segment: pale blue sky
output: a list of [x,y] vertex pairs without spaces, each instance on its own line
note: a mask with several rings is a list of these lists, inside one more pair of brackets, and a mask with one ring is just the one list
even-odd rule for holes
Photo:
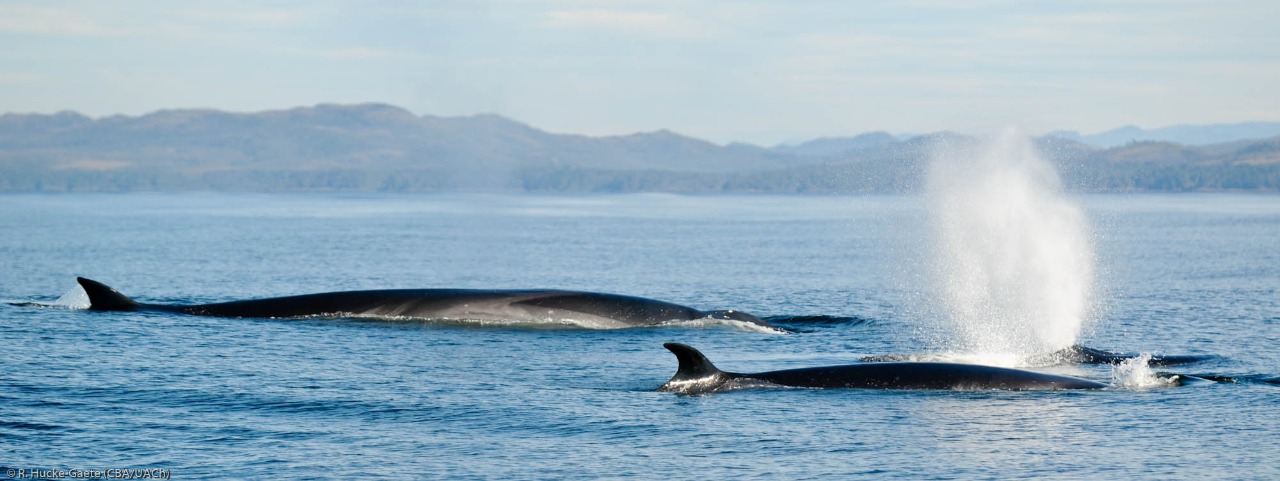
[[94,116],[183,108],[255,111],[327,103],[386,102],[423,114],[451,116],[493,112],[554,132],[605,135],[667,129],[717,142],[744,141],[760,144],[879,130],[920,133],[941,130],[984,132],[1011,126],[1033,133],[1065,128],[1091,133],[1133,123],[1148,128],[1178,124],[1280,119],[1280,1],[1085,0],[1050,2],[908,0],[879,2],[829,1],[482,1],[360,2],[350,1],[260,2],[0,1],[0,112],[77,111]]

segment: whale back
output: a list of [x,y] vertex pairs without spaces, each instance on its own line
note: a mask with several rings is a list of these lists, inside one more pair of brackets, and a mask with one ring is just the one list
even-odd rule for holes
[[[611,328],[689,321],[708,317],[707,313],[689,307],[657,300],[614,294],[553,290],[408,289],[330,292],[192,305],[167,305],[138,303],[107,285],[82,277],[77,280],[89,296],[91,310],[112,311],[155,310],[207,316],[254,318],[283,318],[359,316],[461,320],[539,322],[567,320]],[[736,311],[718,311],[732,314],[715,317],[738,319],[772,327],[754,316]]]
[[817,388],[925,389],[940,390],[1028,390],[1095,389],[1106,387],[1101,383],[1085,379],[1017,369],[978,365],[934,362],[880,362],[835,366],[804,368],[748,374],[744,376],[783,386]]
[[931,362],[877,362],[781,370],[755,373],[733,373],[719,370],[701,353],[688,345],[668,343],[663,346],[676,355],[679,365],[677,373],[658,390],[685,394],[703,394],[726,390],[763,387],[901,389],[962,390],[1029,390],[1102,389],[1107,385],[1092,380],[1016,369],[977,365]]
[[549,291],[542,295],[530,296],[511,303],[517,305],[581,313],[618,320],[631,324],[648,324],[669,321],[683,321],[701,318],[705,315],[703,312],[681,305],[650,299],[614,294],[566,291]]
[[[1137,357],[1137,354],[1115,353],[1079,345],[1074,345],[1050,355],[1048,359],[1063,362],[1094,364],[1119,364],[1127,360]],[[1147,366],[1170,366],[1191,364],[1214,359],[1216,356],[1200,355],[1153,355],[1147,362]]]

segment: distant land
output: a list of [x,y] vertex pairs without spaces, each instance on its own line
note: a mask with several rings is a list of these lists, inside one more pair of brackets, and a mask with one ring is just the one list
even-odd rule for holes
[[1095,147],[1106,148],[1122,146],[1129,143],[1151,141],[1176,143],[1195,146],[1202,146],[1251,139],[1260,139],[1280,136],[1280,122],[1241,122],[1243,123],[1204,125],[1180,125],[1147,130],[1134,126],[1127,126],[1095,134],[1083,135],[1073,131],[1055,131],[1048,135],[1081,142]]
[[[417,116],[401,108],[384,104],[326,105],[252,113],[232,113],[213,110],[166,110],[144,115],[91,118],[71,111],[52,114],[7,114],[0,116],[0,192],[240,191],[259,192],[331,191],[376,192],[504,191],[509,192],[650,192],[896,193],[918,190],[930,157],[939,144],[975,142],[975,138],[944,132],[902,138],[881,132],[768,147],[740,143],[721,145],[667,131],[598,137],[550,133],[494,114],[463,117]],[[1058,166],[1069,189],[1081,192],[1145,192],[1280,191],[1280,122],[1254,122],[1241,124],[1173,127],[1151,130],[1126,128],[1090,135],[1059,131],[1035,140],[1043,155]]]

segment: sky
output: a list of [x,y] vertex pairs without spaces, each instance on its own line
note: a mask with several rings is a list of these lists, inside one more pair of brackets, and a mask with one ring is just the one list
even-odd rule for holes
[[200,108],[250,112],[332,103],[388,102],[419,115],[454,116],[494,113],[558,134],[619,135],[665,129],[719,143],[739,141],[762,145],[879,131],[902,134],[941,131],[984,133],[1012,127],[1035,134],[1061,129],[1094,133],[1126,125],[1153,127],[1280,119],[1280,1],[1085,0],[1032,2],[991,0],[817,1],[511,0],[371,2],[316,0],[297,2],[183,1],[0,1],[0,113],[50,113],[71,109],[91,116],[139,115],[163,109]]

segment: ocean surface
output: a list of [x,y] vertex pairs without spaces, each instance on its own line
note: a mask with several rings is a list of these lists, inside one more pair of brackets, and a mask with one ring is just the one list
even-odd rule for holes
[[[1280,479],[1280,197],[1256,195],[1092,195],[1067,198],[1083,209],[1091,254],[1089,311],[1076,343],[1119,353],[1205,356],[1202,362],[1177,366],[1054,364],[1027,368],[1099,380],[1111,387],[1093,391],[948,391],[761,389],[688,396],[654,391],[675,372],[676,360],[661,344],[675,340],[699,348],[722,369],[748,372],[860,362],[865,355],[946,356],[954,351],[952,317],[937,291],[936,233],[928,201],[912,196],[691,196],[656,194],[559,196],[148,193],[144,194],[0,195],[0,467],[9,475],[138,468],[174,479],[859,479]],[[785,330],[773,331],[717,322],[625,329],[368,319],[250,319],[197,317],[164,312],[89,312],[74,277],[91,277],[143,302],[189,304],[344,290],[406,288],[561,288],[650,297],[702,309],[738,309],[772,320]]]

